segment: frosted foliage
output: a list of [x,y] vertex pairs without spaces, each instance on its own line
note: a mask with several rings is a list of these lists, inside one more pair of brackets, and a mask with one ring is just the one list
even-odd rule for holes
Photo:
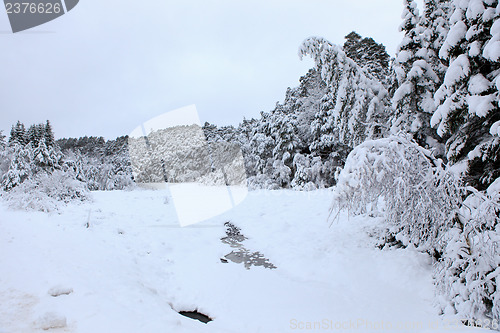
[[428,151],[413,143],[399,137],[389,138],[365,142],[354,149],[348,157],[344,168],[339,175],[332,212],[346,208],[351,215],[358,214],[380,212],[385,214],[390,230],[403,245],[411,245],[422,251],[437,254],[434,273],[438,303],[443,313],[467,320],[500,319],[500,293],[496,287],[500,274],[500,178],[493,181],[485,192],[480,192],[471,187],[464,187],[454,174],[446,170],[439,160],[434,159]]
[[470,20],[475,19],[483,15],[485,8],[483,4],[483,0],[470,0],[469,5],[466,12],[466,18]]
[[462,79],[467,77],[470,72],[470,65],[468,57],[466,55],[462,54],[455,59],[450,65],[447,71],[445,76],[444,83],[446,87],[450,88]]
[[480,117],[484,117],[488,115],[489,111],[493,110],[494,108],[495,95],[487,95],[485,96],[473,95],[467,97],[467,101],[469,106],[469,113],[474,114]]
[[387,97],[387,92],[383,85],[366,73],[352,60],[347,57],[341,48],[320,37],[311,37],[304,41],[299,50],[300,57],[310,55],[314,60],[323,80],[329,88],[328,99],[325,99],[320,111],[320,116],[312,127],[313,131],[327,132],[331,131],[333,135],[332,140],[351,146],[356,146],[374,133],[374,128],[379,125],[384,111],[384,101]]
[[483,52],[483,56],[488,59],[492,61],[498,61],[500,57],[500,21],[496,20],[493,24],[490,30],[492,37],[485,46]]
[[50,212],[59,210],[64,204],[74,200],[82,201],[89,199],[89,193],[85,184],[75,179],[72,173],[57,170],[50,174],[46,173],[39,173],[7,192],[3,194],[3,197],[11,208],[33,211],[39,211]]
[[[449,66],[446,72],[443,83],[434,96],[437,108],[431,119],[431,125],[437,129],[437,133],[446,140],[447,156],[452,163],[458,162],[466,156],[469,151],[479,144],[493,141],[490,135],[496,135],[496,128],[494,124],[498,121],[498,106],[499,101],[498,84],[500,48],[500,25],[497,19],[499,15],[497,1],[467,0],[461,1],[457,0],[453,2],[454,10],[451,20],[453,25],[440,52],[441,60],[448,62]],[[491,149],[492,155],[482,157],[483,161],[495,161],[495,152]],[[482,166],[469,171],[479,173],[473,176],[477,179],[485,179],[480,175]],[[492,170],[498,168],[492,165]],[[486,131],[478,130],[480,127]]]
[[490,81],[485,78],[482,74],[477,74],[470,78],[468,89],[471,94],[479,94],[484,92],[489,89],[491,85]]
[[470,65],[468,57],[466,55],[462,54],[451,63],[445,75],[444,84],[440,87],[435,95],[435,101],[438,106],[431,119],[431,126],[437,126],[437,133],[442,137],[449,129],[448,118],[449,114],[458,109],[463,108],[466,104],[466,96],[463,95],[460,90],[455,89],[456,85],[465,80],[470,73]]
[[463,204],[455,224],[443,235],[443,241],[447,244],[444,250],[443,258],[438,262],[435,276],[437,284],[437,291],[442,311],[446,314],[455,315],[463,319],[494,319],[498,321],[500,317],[500,292],[497,288],[500,275],[500,179],[496,179],[484,193],[470,189],[473,193],[468,196]]
[[438,247],[437,235],[454,216],[460,197],[460,192],[457,181],[454,176],[443,169],[439,160],[435,160],[428,151],[414,143],[400,137],[395,136],[387,138],[367,141],[355,148],[348,156],[345,166],[339,174],[334,203],[332,210],[348,209],[350,214],[360,214],[379,210],[378,204],[382,199],[385,204],[382,209],[386,215],[388,223],[392,226],[393,231],[404,244],[412,244],[423,250]]
[[500,121],[497,121],[491,126],[490,133],[492,135],[500,136]]
[[457,46],[465,37],[467,29],[467,27],[463,21],[459,21],[453,25],[447,35],[446,39],[443,44],[439,52],[439,56],[442,58],[446,58],[449,56],[449,52],[452,48]]

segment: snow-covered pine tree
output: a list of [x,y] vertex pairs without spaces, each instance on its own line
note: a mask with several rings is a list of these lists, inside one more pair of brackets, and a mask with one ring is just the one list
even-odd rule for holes
[[438,144],[438,137],[430,125],[430,118],[435,110],[434,101],[434,94],[441,79],[434,69],[439,69],[438,60],[432,48],[435,41],[439,36],[432,33],[435,16],[443,11],[437,11],[437,0],[429,0],[425,1],[424,15],[420,18],[415,0],[404,0],[403,22],[400,27],[400,31],[404,32],[404,38],[398,49],[394,65],[397,87],[392,98],[392,104],[394,111],[391,131],[395,134],[401,132],[410,134],[421,146],[439,148],[439,153],[443,153]]
[[9,139],[9,143],[15,144],[16,143],[23,145],[27,144],[26,137],[26,130],[24,124],[19,121],[14,125],[12,126]]
[[338,144],[353,147],[365,140],[374,136],[383,131],[386,105],[388,96],[387,91],[382,84],[370,75],[366,73],[351,59],[347,57],[341,48],[320,37],[312,37],[305,40],[298,51],[301,57],[309,55],[314,59],[317,68],[328,90],[322,101],[320,109],[312,123],[311,128],[314,138],[311,150],[320,150]]
[[272,153],[275,160],[282,160],[283,155],[287,153],[292,156],[297,152],[300,141],[297,135],[297,115],[283,111],[283,106],[277,105],[276,109],[273,112],[273,124],[271,132],[275,142],[275,146]]
[[366,37],[364,38],[353,30],[352,32],[345,36],[346,41],[343,46],[343,49],[347,56],[353,60],[366,72],[374,76],[385,85],[388,85],[389,67],[389,61],[390,57],[387,52],[384,45],[376,43],[372,38]]
[[462,1],[454,0],[452,4],[452,14],[450,18],[450,28],[439,52],[439,56],[448,66],[442,83],[435,95],[436,109],[430,123],[437,128],[437,132],[446,142],[446,155],[450,163],[457,165],[457,170],[462,170],[469,195],[461,205],[461,212],[453,225],[443,235],[443,240],[447,243],[442,258],[437,265],[436,279],[443,312],[457,315],[471,323],[487,320],[500,320],[500,296],[497,290],[500,259],[500,254],[497,247],[500,209],[500,139],[497,129],[500,124],[499,92],[500,72],[500,27],[498,1],[466,0]]
[[38,143],[38,145],[33,151],[32,157],[34,165],[36,169],[35,172],[45,171],[44,172],[50,173],[56,169],[60,168],[61,164],[61,156],[59,156],[53,147],[47,147],[44,137],[41,137]]
[[25,138],[27,142],[31,142],[34,147],[38,147],[39,144],[43,137],[44,140],[45,138],[45,128],[43,124],[34,124],[29,127],[27,131],[26,130]]
[[451,11],[451,4],[452,0],[424,0],[424,11],[419,21],[418,28],[422,45],[422,49],[419,53],[427,60],[442,83],[447,67],[441,60],[439,57],[439,51],[445,40],[450,27],[449,22]]
[[25,146],[16,142],[12,149],[12,154],[9,168],[6,174],[3,175],[1,184],[4,191],[9,191],[23,182],[30,177],[33,173],[34,166],[32,162],[33,154],[33,148],[31,144],[28,144]]
[[5,140],[6,138],[6,136],[4,135],[2,130],[0,130],[0,150],[1,150],[5,149],[7,144]]
[[49,120],[47,120],[44,126],[44,133],[45,143],[47,146],[48,147],[53,147],[55,143],[54,134],[52,127],[52,126]]
[[449,64],[443,83],[435,95],[435,101],[438,107],[431,120],[432,125],[436,127],[438,133],[446,142],[446,152],[448,160],[452,163],[465,163],[467,170],[466,174],[468,183],[479,190],[485,190],[500,174],[500,139],[498,135],[498,127],[500,119],[499,97],[500,79],[500,24],[497,0],[484,1],[474,0],[460,1],[456,0],[453,7],[454,11],[451,17],[451,27],[439,54]]

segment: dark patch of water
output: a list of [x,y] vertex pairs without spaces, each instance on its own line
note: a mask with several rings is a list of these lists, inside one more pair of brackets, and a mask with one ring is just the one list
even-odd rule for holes
[[273,269],[277,268],[260,252],[253,252],[249,250],[242,245],[242,242],[247,239],[241,232],[241,230],[230,222],[226,222],[224,225],[226,226],[226,237],[221,238],[222,242],[231,246],[234,250],[220,259],[222,263],[227,263],[229,260],[236,263],[243,263],[248,270],[251,266],[262,266],[266,268]]
[[213,319],[206,315],[197,311],[198,310],[193,310],[195,311],[179,311],[178,313],[184,316],[195,320],[199,320],[201,322],[205,323],[205,324],[213,320]]

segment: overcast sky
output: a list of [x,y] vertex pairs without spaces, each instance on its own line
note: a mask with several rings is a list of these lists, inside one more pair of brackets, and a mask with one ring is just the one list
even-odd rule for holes
[[277,101],[282,101],[287,87],[298,85],[298,78],[314,65],[311,59],[300,60],[296,52],[302,41],[309,36],[322,36],[334,43],[343,44],[344,36],[353,30],[364,36],[372,37],[386,46],[392,57],[401,38],[398,28],[401,21],[402,0],[255,0],[249,1],[229,0],[201,1],[179,0],[136,1],[126,0],[80,0],[79,4],[67,14],[53,21],[25,32],[12,35],[5,10],[0,10],[0,36],[2,48],[0,59],[2,65],[0,99],[2,104],[0,129],[8,133],[12,124],[19,119],[27,125],[51,120],[57,137],[92,135],[112,138],[129,133],[140,124],[165,112],[195,103],[202,123],[207,121],[221,125],[238,123],[244,118],[258,117],[261,110],[270,111]]

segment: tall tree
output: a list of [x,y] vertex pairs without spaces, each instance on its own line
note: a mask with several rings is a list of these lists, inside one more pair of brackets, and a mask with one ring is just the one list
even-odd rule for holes
[[403,41],[399,46],[394,65],[397,87],[392,98],[392,103],[394,111],[394,116],[392,120],[392,132],[395,133],[401,132],[414,134],[427,124],[430,117],[429,113],[429,109],[433,101],[429,83],[434,81],[438,81],[438,78],[426,60],[420,52],[423,48],[422,42],[418,27],[420,18],[417,6],[414,0],[404,0],[404,8],[402,16],[403,22],[400,27],[400,31],[404,33]]
[[26,130],[24,124],[19,121],[13,126],[12,126],[9,139],[9,143],[15,144],[15,143],[19,144],[24,145],[27,143],[25,135],[26,135]]
[[14,144],[13,151],[9,168],[6,174],[3,175],[1,183],[3,189],[7,191],[12,189],[23,182],[31,176],[33,171],[32,156],[32,148],[31,143],[25,146],[18,144]]
[[364,71],[351,59],[347,57],[340,47],[334,45],[322,38],[312,37],[304,41],[299,51],[302,56],[310,55],[314,60],[324,82],[328,90],[324,97],[319,111],[311,125],[311,129],[315,137],[315,142],[312,149],[319,149],[337,144],[353,147],[368,138],[372,137],[384,127],[384,110],[387,100],[387,91],[383,85],[375,79],[366,76]]
[[48,147],[53,147],[55,143],[54,134],[52,127],[52,126],[49,120],[47,120],[44,127],[44,136],[45,142]]
[[43,138],[45,138],[45,129],[44,125],[40,124],[35,124],[30,126],[26,132],[25,137],[25,138],[27,142],[31,142],[34,147],[37,147],[42,139]]
[[390,57],[387,52],[384,45],[376,43],[372,38],[366,37],[364,38],[353,30],[352,32],[345,36],[346,41],[343,46],[343,49],[347,56],[356,62],[366,73],[375,77],[381,82],[388,85],[388,79],[389,61]]
[[500,176],[500,139],[497,131],[500,119],[500,110],[499,105],[500,59],[500,13],[496,10],[499,0],[487,1],[470,0],[462,1],[455,0],[454,11],[451,17],[451,27],[439,54],[449,65],[442,84],[435,95],[435,100],[438,107],[432,118],[432,125],[436,127],[439,135],[446,140],[446,151],[448,160],[452,163],[465,163],[467,167],[466,178],[469,184],[480,190],[484,189]]

